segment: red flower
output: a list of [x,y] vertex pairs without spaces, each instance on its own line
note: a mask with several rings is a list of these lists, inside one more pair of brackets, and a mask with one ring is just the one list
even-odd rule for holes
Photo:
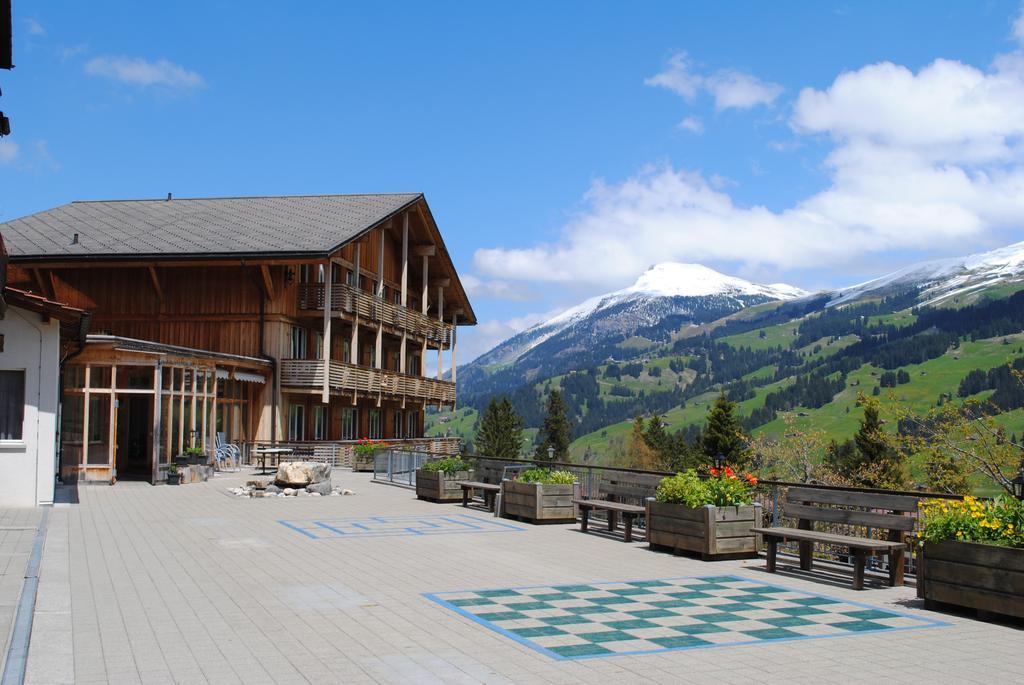
[[737,478],[733,470],[729,466],[725,466],[724,469],[725,476],[731,479],[735,479]]
[[748,472],[745,476],[745,480],[752,486],[756,486],[758,482],[758,479]]
[[713,467],[710,470],[710,475],[714,477],[718,477],[719,475],[719,471],[717,468]]

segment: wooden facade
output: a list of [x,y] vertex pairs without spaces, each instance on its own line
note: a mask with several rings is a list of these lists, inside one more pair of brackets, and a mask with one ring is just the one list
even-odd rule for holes
[[[11,256],[10,284],[92,313],[92,334],[86,349],[65,362],[65,400],[84,409],[74,419],[89,427],[88,412],[105,411],[109,420],[102,464],[80,445],[87,429],[69,422],[69,429],[78,431],[78,444],[69,438],[62,462],[63,475],[103,480],[124,475],[126,446],[117,442],[119,396],[146,393],[167,412],[137,408],[138,420],[149,422],[157,412],[161,417],[144,440],[148,461],[151,480],[159,480],[159,469],[174,452],[192,444],[213,452],[215,433],[222,432],[229,441],[392,440],[421,437],[426,405],[455,405],[454,367],[445,378],[444,354],[456,363],[456,326],[475,323],[474,315],[424,199],[420,196],[401,211],[372,224],[348,241],[321,254],[291,255],[278,250],[239,258],[209,253],[152,255]],[[134,384],[147,373],[152,378],[144,388],[120,388],[117,369],[133,369]],[[125,348],[119,339],[176,348],[157,352]],[[196,408],[183,396],[185,380],[200,391]],[[93,372],[104,379],[104,387],[90,386]],[[247,380],[234,383],[236,370]]]

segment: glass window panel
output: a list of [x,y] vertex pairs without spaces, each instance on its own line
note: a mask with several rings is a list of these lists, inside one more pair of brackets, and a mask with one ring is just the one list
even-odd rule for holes
[[89,410],[88,447],[88,464],[109,464],[111,395],[107,394],[90,396]]
[[154,374],[153,367],[125,366],[119,366],[117,369],[117,387],[127,389],[153,389]]
[[82,461],[82,446],[85,396],[81,395],[70,394],[64,396],[61,408],[61,459],[62,473],[67,469],[80,465]]
[[65,389],[77,389],[85,387],[85,369],[84,365],[69,365],[65,367],[64,376],[64,385]]
[[0,440],[15,440],[19,441],[23,439],[23,433],[25,394],[25,370],[0,370]]
[[369,411],[369,433],[368,437],[371,439],[378,440],[382,438],[382,427],[381,410],[374,409]]
[[98,366],[92,365],[90,368],[90,377],[89,386],[92,388],[111,388],[111,368],[108,366]]

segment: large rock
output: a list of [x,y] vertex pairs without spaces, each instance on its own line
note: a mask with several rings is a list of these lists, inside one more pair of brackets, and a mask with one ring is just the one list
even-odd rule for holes
[[313,494],[317,494],[321,496],[330,495],[332,488],[330,480],[322,481],[318,483],[313,483],[306,487],[307,492]]
[[331,467],[327,464],[316,462],[284,462],[279,465],[275,479],[275,483],[280,486],[299,487],[303,488],[311,484],[330,480]]

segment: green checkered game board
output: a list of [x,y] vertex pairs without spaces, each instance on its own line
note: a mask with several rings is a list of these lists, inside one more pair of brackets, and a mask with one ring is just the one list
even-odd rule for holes
[[557,659],[574,659],[786,640],[847,636],[872,632],[927,628],[946,624],[934,620],[730,576],[717,576],[451,592],[427,594],[428,598],[521,643]]

